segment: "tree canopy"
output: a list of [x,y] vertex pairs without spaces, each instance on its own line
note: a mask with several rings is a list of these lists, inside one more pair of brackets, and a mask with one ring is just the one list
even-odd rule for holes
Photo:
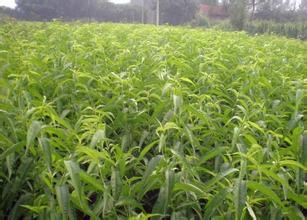
[[129,4],[125,5],[117,5],[104,0],[61,0],[16,0],[17,7],[16,9],[20,18],[30,20],[50,20],[56,18],[60,18],[65,20],[86,19],[93,19],[99,21],[104,21],[123,22],[127,21],[131,22],[136,21],[141,17],[140,7],[133,7]]
[[230,20],[233,26],[237,29],[242,29],[247,18],[261,20],[271,20],[279,22],[293,22],[307,20],[307,0],[291,0],[233,0],[142,0],[131,0],[131,4],[116,4],[112,3],[107,0],[16,0],[17,7],[14,11],[7,8],[1,9],[1,13],[13,17],[26,20],[41,20],[46,21],[54,19],[61,19],[66,21],[75,20],[87,20],[119,22],[155,23],[157,14],[157,1],[159,1],[159,23],[176,25],[188,23],[195,18],[200,4],[213,5],[221,5],[218,7],[224,7],[227,14],[230,14]]

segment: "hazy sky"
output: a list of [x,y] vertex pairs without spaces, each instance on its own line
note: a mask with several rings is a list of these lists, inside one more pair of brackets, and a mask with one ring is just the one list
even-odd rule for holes
[[16,6],[15,1],[16,0],[0,0],[0,6],[6,6],[12,8],[14,8]]
[[[16,6],[15,1],[16,0],[0,0],[0,6],[5,6],[13,8]],[[109,0],[110,2],[119,3],[127,3],[131,0]],[[300,0],[296,0],[297,4],[298,6],[301,1],[302,0]]]
[[[16,0],[0,0],[0,6],[5,6],[13,8],[16,6],[15,1]],[[119,3],[126,3],[130,1],[131,0],[109,0],[110,2]]]

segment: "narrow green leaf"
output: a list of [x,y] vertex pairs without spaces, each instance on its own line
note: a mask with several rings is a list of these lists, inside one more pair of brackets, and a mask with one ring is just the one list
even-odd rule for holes
[[233,168],[229,168],[231,169],[228,169],[222,172],[217,174],[216,176],[205,183],[205,184],[207,188],[208,191],[215,183],[216,183],[225,177],[235,172],[238,172],[238,169]]
[[82,171],[78,174],[80,174],[80,180],[92,186],[95,190],[103,192],[104,190],[103,185],[104,184],[100,182],[95,178],[90,176],[90,175],[83,171]]
[[177,95],[173,95],[174,108],[174,112],[178,112],[183,104],[183,102],[182,97]]
[[119,170],[116,168],[112,168],[111,180],[112,192],[113,197],[116,202],[119,198],[121,193],[122,187],[122,181],[121,179]]
[[307,195],[299,195],[291,191],[289,191],[288,194],[289,199],[293,200],[294,201],[299,205],[305,208],[306,210],[307,208]]
[[306,168],[307,166],[307,132],[305,132],[303,136],[302,152],[301,160],[302,162],[302,166],[303,164]]
[[305,171],[306,173],[307,171],[307,167],[296,161],[292,160],[283,160],[285,161],[281,161],[278,163],[282,166],[287,166],[292,167],[299,168]]
[[144,148],[141,152],[139,157],[136,159],[139,161],[141,161],[148,152],[160,141],[157,140],[155,141],[154,141],[145,147]]
[[92,149],[88,147],[78,146],[76,150],[79,153],[83,153],[87,155],[88,157],[97,162],[100,160],[104,160],[108,162],[113,165],[115,165],[115,162],[111,159],[109,154],[105,151],[100,151],[93,149]]
[[160,135],[158,148],[159,152],[162,152],[163,148],[164,149],[166,141],[167,135],[166,135],[163,133]]
[[59,204],[63,219],[67,219],[68,218],[68,214],[70,209],[70,203],[68,187],[67,185],[58,185],[55,187],[57,200]]
[[222,189],[208,201],[205,207],[205,209],[203,219],[211,219],[211,218],[215,212],[218,207],[224,202],[228,192],[226,189]]
[[[105,130],[103,129],[99,129],[99,131],[98,129],[94,135],[93,135],[90,145],[91,148],[94,148],[98,143],[103,141],[105,138]],[[102,144],[103,146],[103,143]]]
[[44,158],[47,165],[48,170],[51,171],[52,161],[52,152],[49,144],[49,140],[46,138],[39,138],[38,140],[42,149]]
[[159,155],[157,156],[152,158],[149,162],[146,170],[143,176],[142,181],[144,183],[146,183],[147,182],[149,177],[153,172],[157,166],[160,162],[160,161],[162,158],[163,157]]
[[226,151],[227,148],[225,147],[218,147],[216,148],[215,148],[211,150],[208,151],[201,159],[199,165],[201,165],[207,161],[221,154],[225,151]]
[[66,169],[67,169],[72,181],[72,184],[75,189],[80,203],[82,204],[82,189],[81,185],[80,176],[79,177],[80,170],[79,166],[75,162],[71,160],[66,160],[68,161],[64,161]]
[[26,205],[22,205],[20,206],[30,210],[31,211],[38,214],[43,212],[43,210],[48,208],[48,206],[34,206]]
[[250,189],[256,191],[258,191],[267,196],[272,200],[278,205],[281,207],[283,207],[283,203],[282,202],[275,192],[273,191],[268,187],[262,184],[252,181],[248,181],[247,186]]
[[27,133],[27,137],[26,152],[28,152],[29,147],[32,145],[35,139],[38,135],[40,133],[41,127],[41,122],[37,121],[33,121],[29,128]]
[[236,212],[236,219],[239,220],[240,220],[243,213],[243,210],[245,206],[247,193],[246,181],[238,179],[235,182],[234,189],[233,194],[234,192],[234,201]]
[[105,216],[111,211],[113,207],[114,201],[111,196],[110,193],[109,186],[108,188],[105,184],[104,188],[105,190],[104,189],[103,200],[103,216]]
[[231,147],[232,145],[231,150],[232,151],[234,150],[238,140],[240,133],[240,128],[236,127],[235,126],[233,133],[232,144]]
[[257,220],[256,214],[255,213],[252,208],[248,202],[246,202],[246,205],[248,212],[252,218],[253,220]]
[[292,207],[294,206],[290,207],[289,207],[286,213],[286,217],[287,215],[288,219],[295,220],[306,220],[306,216],[303,214],[301,210],[296,207]]
[[190,79],[185,77],[181,77],[180,80],[184,82],[186,82],[194,86],[195,86],[195,85],[191,79],[190,81]]
[[205,192],[203,190],[196,186],[190,183],[176,183],[174,189],[174,191],[177,191],[181,190],[187,192],[192,192],[196,194],[199,198],[203,198],[205,194]]
[[25,141],[24,141],[17,143],[12,145],[12,146],[8,148],[3,152],[0,155],[0,161],[4,159],[11,154],[12,154],[19,151],[19,149],[20,149],[25,146],[26,142],[25,144]]
[[153,208],[153,213],[166,214],[168,206],[172,193],[175,182],[174,177],[174,171],[167,169],[165,175],[166,180],[165,181],[165,185],[162,187],[160,189],[159,195],[157,200]]

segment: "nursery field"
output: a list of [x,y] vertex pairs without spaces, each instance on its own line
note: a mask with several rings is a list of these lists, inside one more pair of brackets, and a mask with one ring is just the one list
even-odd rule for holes
[[306,130],[307,42],[270,36],[251,37],[242,32],[228,32],[164,26],[109,24],[1,22],[0,30],[0,219],[169,219],[173,220],[208,219],[262,219],[305,219],[307,212],[307,134]]

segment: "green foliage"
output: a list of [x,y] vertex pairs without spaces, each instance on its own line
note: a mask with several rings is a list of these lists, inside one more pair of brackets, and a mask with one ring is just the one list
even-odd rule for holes
[[160,0],[160,11],[161,23],[166,23],[176,25],[183,24],[193,19],[198,8],[197,1],[195,0]]
[[16,13],[14,10],[6,7],[0,6],[0,19],[3,20],[1,19],[6,19],[14,17]]
[[247,15],[247,11],[246,0],[230,0],[230,23],[235,30],[243,30],[246,21]]
[[1,22],[0,27],[0,126],[0,219],[160,219],[303,219],[307,209],[306,182],[307,161],[306,130],[303,118],[306,113],[305,102],[306,98],[307,46],[306,42],[272,36],[251,37],[242,32],[228,32],[183,28],[106,24]]
[[199,3],[203,4],[214,5],[218,4],[218,1],[216,0],[198,0]]
[[193,26],[198,26],[208,28],[212,27],[214,25],[211,22],[211,21],[208,17],[201,14],[202,13],[197,13],[194,20],[193,20],[189,23]]
[[259,34],[265,33],[274,34],[285,36],[293,38],[307,39],[307,22],[286,23],[278,23],[270,21],[254,21],[252,22],[248,22],[245,26],[245,30],[250,33],[254,34],[258,33]]
[[[291,38],[295,38],[303,40],[307,40],[307,23],[305,22],[282,23],[278,23],[273,21],[257,20],[249,21],[245,23],[243,30],[253,35],[265,34],[270,35],[274,35],[285,36]],[[205,18],[201,18],[192,25],[200,26],[205,27],[223,30],[226,31],[233,31],[234,29],[229,21],[225,20],[221,21],[214,20],[210,20]]]
[[[132,1],[132,4],[116,4],[107,1],[93,0],[42,0],[44,1],[36,0],[16,0],[17,6],[15,11],[16,17],[24,20],[49,21],[53,19],[61,19],[66,21],[75,20],[85,20],[104,21],[121,22],[140,23],[142,20],[142,12],[145,17],[146,22],[153,23],[156,13],[156,0],[144,0],[144,10],[141,8],[143,5],[142,1]],[[194,18],[197,8],[198,10],[197,0],[164,0],[160,2],[160,24],[168,24],[177,25],[186,23]]]
[[15,11],[15,15],[17,18],[26,20],[49,21],[53,19],[61,19],[69,21],[72,20],[90,20],[101,21],[124,22],[141,22],[141,7],[133,6],[129,4],[122,4],[118,5],[107,1],[97,0],[16,0],[17,7]]

